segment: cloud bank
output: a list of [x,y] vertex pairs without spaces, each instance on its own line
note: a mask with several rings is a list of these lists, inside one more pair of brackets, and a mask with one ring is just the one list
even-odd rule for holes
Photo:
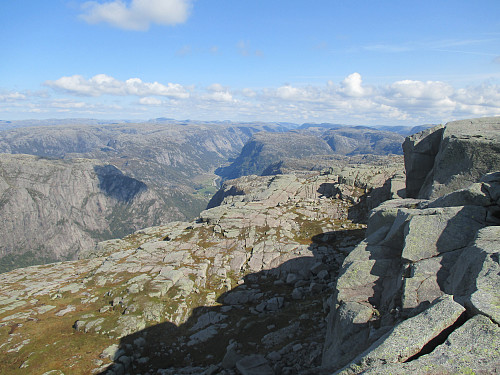
[[329,81],[322,85],[296,85],[288,84],[277,87],[251,88],[234,88],[217,82],[205,87],[187,86],[176,83],[145,82],[138,78],[131,78],[123,81],[104,74],[99,74],[88,79],[80,75],[66,76],[53,81],[46,81],[44,85],[52,89],[43,96],[28,92],[10,92],[0,93],[0,115],[9,119],[9,114],[27,111],[42,113],[69,113],[74,116],[82,116],[116,118],[145,118],[164,117],[215,120],[229,119],[239,121],[331,122],[350,124],[385,124],[390,125],[440,123],[458,119],[486,116],[500,116],[500,86],[493,81],[486,81],[475,86],[457,87],[442,81],[399,80],[382,85],[365,84],[361,74],[354,72],[337,83]]
[[169,83],[166,85],[156,82],[150,83],[144,82],[138,78],[131,78],[124,81],[120,81],[110,76],[103,74],[99,74],[87,80],[81,75],[66,76],[53,81],[46,81],[44,84],[57,90],[61,90],[74,95],[83,96],[90,96],[113,95],[123,96],[127,95],[146,96],[157,95],[180,99],[188,98],[189,94],[184,87],[178,84]]
[[83,13],[79,16],[90,24],[105,23],[121,29],[143,31],[148,30],[151,24],[166,25],[173,25],[186,22],[191,8],[191,0],[133,0],[128,4],[121,0],[116,0],[103,3],[92,1],[85,2],[82,6]]

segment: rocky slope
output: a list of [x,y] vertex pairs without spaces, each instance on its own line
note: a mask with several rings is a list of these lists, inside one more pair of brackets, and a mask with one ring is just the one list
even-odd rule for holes
[[[261,130],[280,131],[282,127],[271,124],[236,124],[173,122],[134,124],[81,124],[76,121],[77,125],[38,126],[24,127],[0,132],[0,151],[11,154],[0,154],[0,244],[0,272],[17,267],[73,258],[78,251],[94,246],[97,241],[123,236],[143,227],[163,224],[170,221],[192,219],[204,209],[211,195],[217,190],[215,168],[240,151],[245,141],[254,133]],[[20,156],[24,153],[42,157]]]
[[264,359],[263,366],[313,368],[319,365],[325,331],[325,300],[333,287],[337,270],[344,257],[363,236],[364,225],[349,219],[349,213],[356,212],[370,200],[390,198],[392,185],[385,183],[386,179],[401,171],[402,163],[397,159],[392,163],[388,159],[384,166],[360,169],[355,165],[321,174],[315,172],[308,177],[289,175],[266,177],[252,176],[226,183],[220,205],[203,212],[196,222],[178,222],[139,231],[123,239],[104,242],[84,255],[89,259],[21,269],[0,275],[0,345],[2,349],[0,372],[41,373],[51,370],[74,374],[104,371],[111,365],[110,373],[142,373],[163,369],[161,373],[199,373],[211,368],[232,370],[238,361],[249,354],[257,355],[260,361],[272,351],[271,360]]
[[[407,138],[405,152],[408,177],[407,190],[415,191],[417,169],[415,160],[432,159],[426,166],[428,177],[423,181],[431,188],[426,189],[434,199],[409,199],[388,201],[372,211],[368,224],[367,237],[348,255],[343,264],[332,299],[322,363],[324,367],[345,374],[376,374],[383,373],[416,374],[497,373],[500,369],[500,296],[498,289],[500,278],[500,171],[479,177],[482,173],[499,170],[500,118],[490,118],[454,122]],[[453,190],[464,185],[470,185],[462,190]]]
[[125,175],[115,167],[95,160],[82,159],[62,160],[42,158],[29,155],[16,155],[0,154],[0,257],[0,272],[23,266],[60,260],[75,259],[79,250],[93,248],[98,241],[124,235],[145,227],[156,224],[168,216],[166,205],[157,194],[142,182]]

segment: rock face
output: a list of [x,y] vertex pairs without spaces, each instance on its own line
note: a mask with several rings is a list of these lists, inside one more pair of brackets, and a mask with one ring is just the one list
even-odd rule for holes
[[[500,265],[498,260],[500,249],[500,172],[491,173],[479,178],[478,174],[488,172],[497,167],[500,156],[498,145],[499,125],[492,119],[449,123],[445,128],[438,127],[410,137],[405,142],[405,151],[410,150],[410,155],[405,157],[407,172],[407,194],[419,190],[434,199],[408,199],[387,201],[372,211],[368,222],[367,237],[345,258],[333,295],[323,356],[323,366],[343,374],[414,373],[489,373],[500,368],[500,340],[497,334],[500,321],[500,296],[497,289],[500,284]],[[470,124],[483,124],[485,131],[479,140],[472,136],[479,131]],[[423,183],[417,167],[419,161],[428,172]],[[466,343],[471,344],[475,356],[470,356]],[[457,190],[464,184],[468,184],[468,188]]]
[[114,166],[87,159],[61,160],[49,159],[28,155],[16,155],[0,154],[0,238],[0,271],[6,271],[12,268],[51,261],[74,259],[79,250],[94,247],[98,241],[125,235],[146,226],[157,223],[166,213],[160,198],[142,182],[124,174]]
[[416,134],[407,138],[403,145],[407,175],[407,197],[430,199],[438,197],[456,190],[466,187],[470,184],[478,181],[482,176],[491,171],[500,170],[500,118],[496,117],[465,120],[448,123],[445,127],[439,126]]

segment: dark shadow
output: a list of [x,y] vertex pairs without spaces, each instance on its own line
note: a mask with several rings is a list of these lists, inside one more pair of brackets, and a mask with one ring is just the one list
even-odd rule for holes
[[[353,243],[359,242],[364,234],[364,229],[327,232],[312,236],[309,248],[313,255],[295,258],[284,262],[276,268],[248,274],[243,279],[243,283],[234,287],[218,297],[218,306],[201,306],[194,308],[186,321],[178,326],[168,321],[151,326],[122,338],[120,342],[118,358],[101,374],[119,373],[142,374],[160,369],[185,367],[192,366],[198,369],[193,372],[202,374],[204,370],[223,362],[228,345],[234,340],[238,343],[239,355],[261,354],[266,355],[287,345],[301,344],[308,348],[307,354],[300,359],[305,369],[320,366],[326,326],[325,319],[327,312],[325,301],[332,294],[334,285],[345,255],[335,249],[347,239]],[[198,342],[195,335],[210,327],[214,328],[213,336]],[[215,374],[222,370],[218,368],[206,374]],[[209,328],[205,333],[210,336]],[[212,321],[205,325],[207,319]],[[296,275],[296,280],[290,282]]]
[[112,165],[107,165],[103,166],[94,166],[94,170],[99,180],[99,187],[106,195],[119,201],[127,203],[133,200],[135,196],[136,196],[142,192],[147,190],[147,185],[143,182],[123,174],[119,169]]

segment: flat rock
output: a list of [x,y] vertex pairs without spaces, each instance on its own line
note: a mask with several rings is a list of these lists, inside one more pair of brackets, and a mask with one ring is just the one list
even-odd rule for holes
[[268,362],[263,355],[250,355],[243,358],[236,362],[236,368],[240,371],[242,375],[274,375],[275,373],[271,367],[269,366]]
[[418,353],[430,341],[446,329],[455,323],[465,310],[461,305],[453,301],[452,296],[446,295],[437,300],[432,306],[416,316],[408,319],[395,326],[391,331],[377,341],[358,358],[353,361],[355,364],[365,368],[373,365],[377,363],[382,364],[388,363],[403,362]]

